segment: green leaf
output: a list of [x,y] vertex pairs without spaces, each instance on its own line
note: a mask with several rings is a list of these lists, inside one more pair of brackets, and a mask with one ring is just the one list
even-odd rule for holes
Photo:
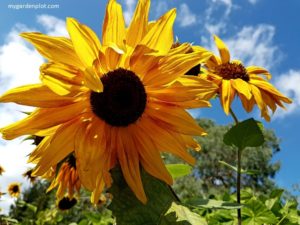
[[209,225],[236,225],[235,221],[236,219],[236,213],[232,213],[232,211],[226,210],[218,210],[213,213],[214,214],[209,215],[208,221],[209,219]]
[[177,178],[185,176],[191,173],[192,167],[186,164],[167,164],[166,167],[168,171],[171,175],[173,179],[177,179]]
[[256,147],[261,146],[264,142],[264,137],[261,129],[261,125],[257,124],[259,123],[252,118],[241,122],[234,126],[224,135],[224,139],[223,140],[226,145],[230,145],[233,146],[233,145],[240,149],[243,149],[247,147]]
[[205,219],[200,217],[199,215],[191,211],[186,207],[178,204],[174,202],[171,204],[171,206],[162,218],[162,219],[159,224],[162,225],[169,225],[173,224],[184,225],[207,225],[207,223]]
[[186,203],[194,207],[198,208],[198,207],[202,208],[215,209],[235,209],[242,208],[242,205],[237,203],[232,202],[222,201],[211,199],[194,199],[190,200]]
[[267,208],[261,201],[257,200],[253,198],[246,203],[244,209],[243,207],[242,213],[243,225],[252,225],[271,224],[276,224],[278,221],[276,217],[272,212],[272,211]]
[[265,201],[265,205],[266,205],[268,209],[272,210],[273,213],[277,214],[281,208],[280,202],[280,198],[282,194],[285,191],[282,189],[275,189],[277,190],[273,190],[270,195],[268,199]]
[[[124,179],[120,168],[116,167],[111,172],[114,181],[112,187],[107,191],[113,194],[112,204],[108,205],[116,219],[116,223],[119,225],[183,225],[205,224],[200,219],[186,208],[174,203],[178,200],[171,188],[163,182],[146,173],[142,168],[141,173],[144,189],[148,199],[146,206],[136,198]],[[198,223],[194,222],[199,219]]]

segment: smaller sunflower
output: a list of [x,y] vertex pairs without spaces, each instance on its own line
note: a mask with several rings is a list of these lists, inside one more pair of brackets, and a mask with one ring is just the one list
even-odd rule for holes
[[52,190],[57,187],[58,187],[56,194],[57,199],[61,199],[64,198],[66,192],[67,192],[67,196],[69,199],[73,199],[75,191],[79,194],[79,192],[81,187],[81,183],[79,177],[78,172],[76,168],[76,161],[75,157],[71,154],[65,162],[63,162],[56,177],[54,177],[51,184],[47,190],[47,192]]
[[37,177],[32,175],[34,174],[33,173],[34,169],[30,168],[32,169],[28,169],[25,173],[22,174],[24,178],[28,179],[30,182],[30,183],[34,183],[35,182]]
[[21,184],[16,182],[12,183],[8,186],[8,192],[11,197],[19,198],[18,197],[20,196],[21,190]]
[[5,172],[4,168],[0,165],[0,176]]
[[[214,37],[215,43],[219,51],[220,57],[213,54],[205,64],[206,70],[202,70],[207,74],[198,76],[205,77],[209,80],[214,81],[219,87],[218,92],[224,112],[228,115],[230,111],[231,104],[235,96],[239,97],[245,110],[250,113],[253,109],[253,107],[256,103],[261,112],[261,116],[266,120],[270,122],[269,109],[274,113],[278,105],[279,106],[285,109],[283,103],[292,103],[292,101],[277,90],[272,84],[267,81],[271,79],[271,74],[264,68],[256,66],[251,66],[245,67],[240,60],[230,60],[230,53],[227,46],[225,44],[216,34]],[[263,74],[266,78],[262,77]]]

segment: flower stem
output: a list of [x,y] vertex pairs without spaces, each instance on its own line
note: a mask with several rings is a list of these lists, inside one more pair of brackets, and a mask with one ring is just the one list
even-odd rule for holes
[[[241,197],[240,193],[241,189],[241,161],[242,149],[238,148],[237,155],[237,176],[236,187],[237,199],[237,203],[239,204],[241,203],[240,199]],[[241,213],[241,209],[237,209],[237,213],[238,225],[242,225]],[[231,108],[230,109],[230,114],[233,118],[235,122],[236,126],[239,122],[235,114]]]

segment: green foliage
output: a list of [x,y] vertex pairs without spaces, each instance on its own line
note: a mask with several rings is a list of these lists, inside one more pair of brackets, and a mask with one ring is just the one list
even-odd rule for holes
[[56,206],[55,199],[55,192],[45,193],[50,183],[38,181],[28,189],[23,192],[23,197],[19,199],[15,202],[15,205],[11,207],[10,214],[10,218],[14,218],[18,224],[27,225],[61,225],[70,224],[77,225],[75,224],[86,225],[111,225],[114,223],[114,219],[112,217],[111,212],[104,207],[95,207],[91,205],[89,197],[90,193],[84,191],[82,192],[78,203],[72,208],[70,210],[64,211],[59,210]]
[[185,176],[190,174],[192,170],[192,167],[186,164],[167,164],[166,167],[168,171],[171,175],[173,179],[177,179],[177,178]]
[[[206,199],[213,195],[218,195],[229,191],[235,190],[236,182],[236,172],[219,162],[222,161],[235,167],[237,155],[236,149],[223,143],[223,135],[232,127],[229,125],[216,125],[212,120],[203,119],[198,121],[200,126],[207,131],[208,135],[203,137],[196,138],[203,149],[199,152],[190,151],[196,159],[196,164],[193,169],[193,173],[189,176],[182,177],[177,179],[173,187],[181,199],[200,198]],[[242,188],[250,187],[257,192],[267,194],[276,188],[273,179],[272,179],[280,168],[280,163],[272,160],[273,156],[280,151],[279,144],[279,140],[275,135],[273,131],[268,129],[264,129],[263,133],[265,140],[262,146],[254,148],[248,147],[243,150],[242,161]],[[168,155],[165,157],[167,163],[183,163],[173,156]]]
[[247,120],[246,120],[239,123],[230,128],[224,136],[223,140],[225,144],[233,146],[236,146],[237,148],[242,150],[247,147],[257,147],[261,146],[264,142],[264,137],[260,127],[261,126],[257,124],[259,123],[252,118]]
[[108,190],[114,197],[110,206],[109,207],[116,218],[117,225],[192,225],[205,225],[206,223],[200,216],[192,212],[186,207],[179,204],[177,198],[172,191],[170,187],[163,182],[156,179],[142,170],[141,174],[145,192],[148,198],[148,202],[145,205],[138,200],[128,186],[122,175],[122,171],[118,168],[112,169],[112,174],[114,182],[112,187]]
[[[284,201],[282,197],[283,190],[277,189],[270,193],[268,196],[264,195],[255,195],[251,189],[242,190],[242,225],[260,225],[264,224],[277,225],[296,225],[300,224],[300,212],[297,208],[297,202],[292,200],[288,201]],[[203,209],[198,207],[197,212],[201,215],[206,218],[208,225],[237,225],[236,214],[236,210],[228,208],[229,209],[221,209],[216,210],[211,207],[202,206]],[[225,199],[234,202],[236,197],[235,194],[233,195],[224,194],[223,196],[217,196],[216,199]]]

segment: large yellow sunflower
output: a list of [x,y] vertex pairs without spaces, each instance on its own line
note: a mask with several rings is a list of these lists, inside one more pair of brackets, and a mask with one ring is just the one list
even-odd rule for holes
[[20,195],[21,191],[21,187],[20,183],[15,182],[10,184],[9,184],[8,188],[8,192],[11,197],[13,197],[18,198]]
[[75,150],[76,166],[82,186],[92,191],[92,202],[97,203],[103,189],[110,186],[112,181],[109,172],[116,164],[120,165],[125,179],[139,200],[146,204],[147,199],[143,187],[140,174],[140,164],[149,174],[171,185],[172,179],[165,166],[159,152],[170,152],[193,164],[195,159],[185,151],[189,147],[200,148],[192,136],[206,134],[185,109],[209,106],[208,100],[215,92],[217,87],[211,82],[203,79],[183,75],[192,67],[207,60],[212,54],[202,49],[189,54],[190,44],[183,44],[176,48],[171,49],[173,42],[173,25],[177,11],[171,10],[154,22],[148,23],[149,0],[139,0],[133,18],[129,26],[125,26],[121,6],[114,0],[110,0],[107,6],[102,33],[102,43],[91,29],[72,18],[67,18],[67,29],[71,38],[52,37],[39,33],[23,33],[21,36],[28,40],[49,61],[41,67],[41,83],[19,87],[9,91],[0,97],[0,102],[13,102],[37,107],[35,111],[24,119],[0,130],[4,139],[13,139],[22,135],[31,135],[46,136],[37,147],[30,161],[37,163],[34,175],[40,176],[56,165]]
[[[267,81],[271,78],[271,74],[265,69],[261,67],[255,66],[244,67],[244,65],[238,60],[230,60],[230,53],[226,45],[220,38],[215,35],[214,37],[215,43],[219,51],[220,57],[213,55],[211,57],[205,64],[207,70],[206,73],[208,79],[214,81],[219,87],[218,93],[219,93],[221,103],[226,114],[228,114],[230,110],[231,104],[235,96],[239,96],[240,99],[245,110],[250,113],[256,103],[261,112],[261,116],[265,118],[268,122],[270,120],[269,111],[269,107],[273,113],[276,111],[277,105],[284,108],[283,102],[287,103],[291,103],[292,101],[281,93]],[[266,79],[258,75],[265,75]],[[199,75],[204,77],[206,75]]]

